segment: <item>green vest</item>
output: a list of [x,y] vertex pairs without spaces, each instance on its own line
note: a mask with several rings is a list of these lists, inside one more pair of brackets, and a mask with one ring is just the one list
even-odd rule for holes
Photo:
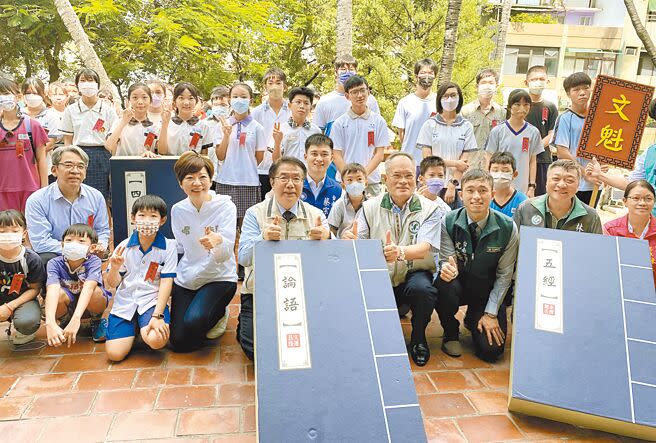
[[505,215],[491,208],[487,223],[479,236],[476,250],[472,251],[472,243],[467,214],[465,207],[450,212],[446,216],[446,228],[449,236],[452,240],[455,247],[458,269],[465,292],[471,291],[477,294],[489,293],[494,284],[499,261],[511,237],[513,230],[513,220]]
[[[379,239],[384,242],[387,231],[391,231],[392,242],[400,246],[408,246],[416,244],[418,231],[422,223],[438,209],[438,204],[424,197],[414,194],[408,204],[405,217],[402,221],[398,215],[393,213],[393,204],[388,192],[365,201],[362,208],[369,230],[369,239]],[[406,273],[418,270],[427,270],[435,273],[436,266],[434,256],[430,252],[423,258],[418,260],[398,261],[387,264],[393,288],[406,281]]]
[[[252,207],[256,216],[258,224],[263,231],[266,226],[272,223],[276,215],[280,216],[280,225],[282,229],[281,240],[307,240],[309,237],[309,233],[317,217],[323,214],[322,211],[302,201],[298,200],[298,207],[296,217],[288,222],[283,218],[275,201],[275,198],[270,198],[257,204]],[[245,276],[241,291],[241,293],[248,294],[253,294],[255,278],[254,273],[254,266],[245,267]]]

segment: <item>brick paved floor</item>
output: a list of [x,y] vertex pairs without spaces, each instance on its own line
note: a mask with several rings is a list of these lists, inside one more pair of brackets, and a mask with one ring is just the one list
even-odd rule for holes
[[[132,441],[255,442],[255,392],[253,366],[243,355],[235,340],[237,305],[232,305],[228,331],[215,345],[190,354],[176,354],[167,350],[155,352],[138,349],[124,362],[112,364],[104,357],[104,346],[83,338],[71,348],[44,348],[37,351],[15,352],[7,340],[0,341],[0,441],[23,442],[57,442]],[[448,357],[439,350],[442,331],[435,316],[428,330],[432,354],[429,364],[422,368],[412,367],[428,439],[432,442],[551,441],[577,441],[604,442],[629,441],[609,434],[580,429],[567,425],[508,413],[506,407],[509,370],[509,353],[496,365],[487,364],[471,356],[471,338],[462,338],[467,354],[458,359]],[[403,331],[409,336],[410,321],[403,320]],[[43,327],[38,338],[44,338]],[[3,333],[7,324],[1,324]]]

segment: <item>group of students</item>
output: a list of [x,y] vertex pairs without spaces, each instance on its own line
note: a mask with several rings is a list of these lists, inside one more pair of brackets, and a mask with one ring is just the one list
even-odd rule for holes
[[[412,310],[411,359],[421,367],[431,358],[424,331],[435,309],[445,330],[442,350],[453,357],[461,355],[457,307],[469,305],[465,325],[472,333],[477,356],[492,362],[503,353],[507,323],[505,311],[515,266],[520,225],[602,233],[601,221],[589,205],[591,183],[610,182],[606,167],[574,157],[591,92],[591,79],[584,73],[574,73],[563,82],[573,106],[559,116],[556,106],[541,99],[548,80],[544,66],[531,67],[526,78],[528,89],[511,92],[506,110],[494,100],[499,76],[490,68],[477,75],[478,98],[465,106],[459,85],[449,81],[432,92],[437,65],[428,58],[415,64],[416,90],[400,101],[392,124],[398,128],[403,150],[384,159],[390,133],[365,78],[357,75],[357,61],[345,56],[335,62],[336,89],[319,100],[313,113],[314,91],[303,86],[287,91],[286,74],[277,68],[269,69],[262,80],[267,99],[253,110],[253,90],[243,82],[213,89],[205,119],[199,115],[200,93],[193,84],[182,82],[171,89],[159,81],[132,84],[128,91],[128,105],[119,118],[113,105],[99,96],[99,75],[85,68],[74,78],[79,97],[71,103],[68,91],[29,80],[21,88],[10,80],[0,79],[0,155],[13,175],[0,178],[0,321],[12,320],[15,345],[31,341],[42,320],[37,297],[43,296],[48,345],[74,344],[83,316],[90,315],[93,340],[105,341],[108,358],[117,361],[127,357],[138,333],[153,350],[170,343],[174,350],[186,353],[223,334],[238,280],[238,264],[244,271],[237,338],[248,358],[253,358],[254,245],[260,241],[380,238],[400,312]],[[167,239],[158,231],[169,215],[165,200],[151,194],[138,198],[131,211],[134,233],[109,253],[109,158],[113,155],[143,156],[179,155],[173,171],[187,197],[169,210],[174,239]],[[653,218],[654,190],[648,179],[624,184],[629,215],[606,226],[607,233],[648,239],[656,252],[656,223]],[[642,175],[652,176],[656,155],[647,154],[650,170]]]

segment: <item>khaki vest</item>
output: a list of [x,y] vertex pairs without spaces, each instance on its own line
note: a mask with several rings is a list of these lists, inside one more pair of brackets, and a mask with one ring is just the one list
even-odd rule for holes
[[[405,219],[401,220],[398,214],[392,212],[393,205],[388,192],[363,202],[363,209],[365,218],[369,227],[369,238],[385,240],[387,230],[391,231],[392,242],[401,246],[408,246],[416,244],[417,236],[421,224],[439,207],[436,203],[422,196],[414,194],[408,204]],[[423,258],[418,260],[398,261],[387,264],[393,288],[405,282],[407,273],[419,270],[427,270],[435,273],[436,267],[434,256],[430,252]]]
[[[262,230],[271,223],[276,215],[280,216],[280,225],[282,229],[282,240],[307,240],[309,237],[309,233],[317,217],[323,215],[322,211],[306,203],[299,200],[296,217],[289,222],[283,218],[275,201],[275,198],[270,198],[257,204],[252,207],[256,216],[258,224]],[[254,273],[254,266],[245,267],[245,276],[241,291],[241,293],[248,294],[253,294],[255,278]]]

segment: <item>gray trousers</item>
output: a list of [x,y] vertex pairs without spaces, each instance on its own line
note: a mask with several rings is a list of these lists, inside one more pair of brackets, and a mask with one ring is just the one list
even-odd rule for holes
[[41,311],[40,306],[37,300],[31,300],[16,308],[12,315],[12,321],[15,329],[19,332],[25,335],[29,335],[34,333],[39,329],[41,321]]

